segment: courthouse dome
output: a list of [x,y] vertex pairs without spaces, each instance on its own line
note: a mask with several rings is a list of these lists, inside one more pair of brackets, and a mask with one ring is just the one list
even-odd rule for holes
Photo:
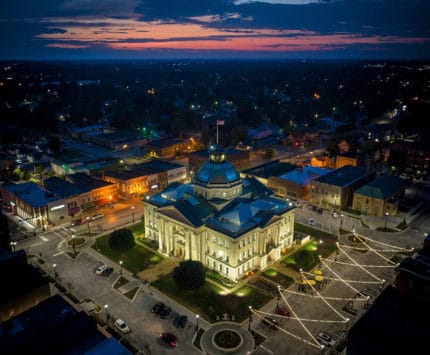
[[195,182],[199,182],[205,184],[212,184],[216,185],[223,184],[230,184],[235,182],[240,181],[240,176],[232,164],[226,161],[226,157],[224,152],[220,151],[212,151],[209,155],[209,159],[200,169],[197,173],[195,177]]

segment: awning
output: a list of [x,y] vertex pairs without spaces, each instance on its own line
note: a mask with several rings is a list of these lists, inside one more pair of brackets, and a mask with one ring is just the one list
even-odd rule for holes
[[315,276],[315,281],[319,282],[323,281],[323,277],[321,276]]
[[320,270],[316,269],[314,269],[313,272],[315,275],[321,275],[322,273]]
[[89,202],[87,202],[82,204],[81,207],[84,210],[89,210],[97,207],[96,203],[93,201]]
[[309,285],[315,285],[316,284],[315,280],[309,280],[307,281]]
[[68,214],[70,215],[74,215],[79,213],[80,212],[80,208],[79,206],[75,206],[70,208],[69,207]]

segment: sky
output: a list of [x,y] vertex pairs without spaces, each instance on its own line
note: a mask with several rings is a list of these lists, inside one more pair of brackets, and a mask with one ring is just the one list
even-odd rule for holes
[[430,59],[430,0],[98,0],[11,0],[0,2],[0,59],[19,59],[32,60],[55,59],[141,59],[201,58],[334,59]]

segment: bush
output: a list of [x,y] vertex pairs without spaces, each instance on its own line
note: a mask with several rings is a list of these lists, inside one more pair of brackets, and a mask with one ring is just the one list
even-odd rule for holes
[[135,243],[134,236],[133,238],[133,234],[129,229],[123,228],[125,229],[120,229],[113,232],[111,234],[109,238],[108,243],[109,247],[114,250],[125,251],[130,249],[134,247]]

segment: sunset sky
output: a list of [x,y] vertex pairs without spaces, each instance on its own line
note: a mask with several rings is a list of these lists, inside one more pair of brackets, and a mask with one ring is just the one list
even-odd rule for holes
[[430,1],[425,0],[202,0],[22,0],[18,1],[1,1],[0,8],[1,49],[0,59],[44,59],[197,58],[273,58],[358,59],[367,58],[390,59],[428,59],[430,55]]

